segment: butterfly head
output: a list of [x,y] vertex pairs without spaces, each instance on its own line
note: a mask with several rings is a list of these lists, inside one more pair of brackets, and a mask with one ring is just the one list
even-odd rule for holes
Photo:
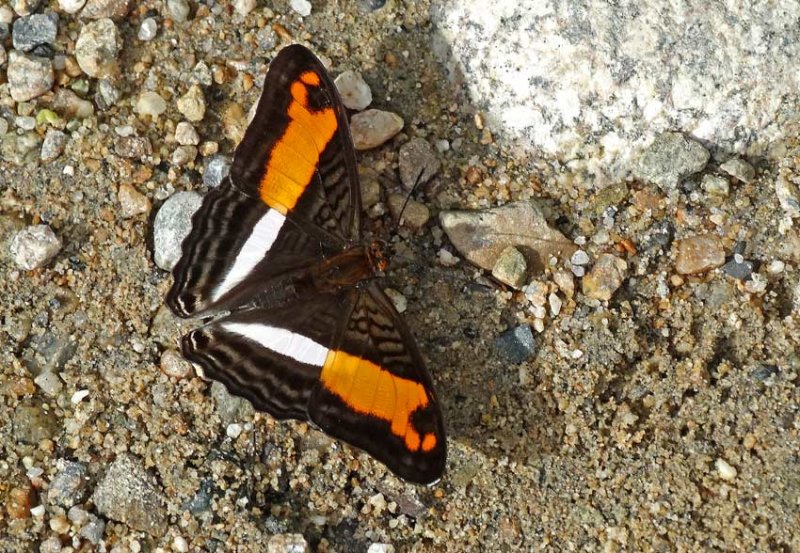
[[388,244],[381,240],[374,240],[368,246],[367,251],[372,267],[375,272],[384,272],[388,269],[389,265],[387,254],[388,249]]

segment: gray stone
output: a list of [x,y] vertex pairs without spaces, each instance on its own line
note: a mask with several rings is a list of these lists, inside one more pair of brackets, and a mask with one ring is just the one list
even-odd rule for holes
[[15,49],[27,52],[31,51],[35,47],[41,45],[52,45],[56,40],[58,24],[58,15],[52,12],[45,14],[35,14],[17,19],[13,24],[12,39],[13,45]]
[[34,225],[26,228],[16,234],[12,240],[10,247],[12,257],[17,266],[25,270],[32,270],[45,266],[61,249],[62,243],[49,226],[45,225]]
[[639,157],[636,175],[640,178],[656,184],[666,191],[673,190],[685,178],[702,170],[710,159],[710,154],[702,145],[695,141],[687,138],[682,133],[668,132],[658,136],[653,142]]
[[568,260],[576,249],[575,245],[556,230],[550,227],[538,205],[531,201],[520,201],[496,208],[480,211],[441,211],[440,222],[449,239],[460,253],[471,262],[484,269],[491,271],[502,253],[508,246],[514,246],[524,254],[529,271],[542,270],[552,257],[564,260]]
[[97,78],[101,78],[115,75],[118,71],[118,56],[121,50],[122,42],[115,23],[110,18],[102,18],[84,25],[77,40],[75,48],[75,54],[78,65],[87,75]]
[[244,421],[252,418],[254,411],[251,403],[245,399],[233,395],[229,393],[223,384],[215,381],[211,387],[211,396],[215,400],[216,410],[222,420],[226,425],[231,423]]
[[338,91],[345,106],[349,109],[360,111],[366,109],[372,101],[372,93],[370,88],[360,73],[352,71],[345,71],[335,78],[335,84]]
[[88,0],[80,14],[81,17],[87,19],[98,19],[109,18],[113,20],[120,20],[126,17],[128,13],[130,0]]
[[786,157],[781,161],[774,187],[778,199],[781,207],[787,216],[793,218],[800,218],[800,158],[800,149],[794,149],[787,153]]
[[704,175],[701,184],[702,188],[709,194],[713,196],[725,197],[729,196],[730,186],[727,178],[714,175]]
[[571,0],[567,2],[520,2],[516,0],[432,0],[430,9],[434,52],[444,63],[454,84],[467,92],[473,104],[481,106],[487,126],[498,132],[501,147],[536,159],[569,160],[569,171],[587,171],[595,185],[618,181],[628,175],[636,150],[667,128],[688,133],[725,151],[760,157],[773,145],[797,133],[789,123],[800,120],[800,103],[785,100],[796,95],[797,61],[800,57],[800,36],[796,2],[717,2],[700,4],[662,0],[647,2],[609,2],[605,0]]
[[152,475],[147,472],[139,459],[129,454],[122,454],[111,464],[92,495],[92,500],[100,513],[114,520],[125,523],[132,528],[156,536],[162,536],[167,529],[168,519],[163,491],[158,485]]
[[98,105],[101,109],[107,109],[115,105],[119,100],[121,96],[119,91],[109,79],[101,79],[98,83],[98,96],[99,100]]
[[533,334],[529,325],[524,324],[518,326],[503,333],[495,338],[495,345],[500,355],[512,363],[518,364],[526,361],[533,357],[535,353],[535,346]]
[[41,137],[34,131],[29,131],[19,135],[10,133],[3,136],[0,140],[0,159],[7,162],[18,165],[35,162],[39,159],[40,145],[42,141]]
[[203,184],[211,188],[219,186],[224,179],[228,176],[230,169],[231,161],[227,156],[220,154],[214,154],[209,160],[203,174]]
[[152,17],[148,17],[143,20],[140,25],[137,37],[143,41],[148,41],[152,40],[156,37],[158,28],[156,19]]
[[390,212],[394,220],[413,231],[417,231],[427,224],[430,217],[430,210],[425,204],[414,200],[403,194],[391,193],[387,201]]
[[184,22],[188,19],[190,12],[190,7],[187,0],[167,0],[167,8],[169,13],[173,20],[180,23]]
[[171,272],[181,255],[181,244],[191,229],[191,219],[194,213],[201,207],[202,197],[195,192],[178,192],[166,200],[157,213],[154,222],[153,238],[154,242],[154,260],[157,266]]
[[60,429],[60,422],[58,418],[51,409],[45,409],[41,404],[35,403],[28,403],[17,406],[14,411],[13,420],[13,432],[14,440],[21,443],[36,444],[46,439],[52,439],[56,436]]
[[382,145],[400,132],[404,126],[404,122],[401,117],[394,113],[375,109],[370,109],[353,115],[351,119],[351,132],[356,150],[367,150]]
[[103,538],[105,527],[105,522],[95,515],[90,513],[89,516],[89,521],[80,529],[79,534],[93,544],[99,545]]
[[41,161],[47,163],[55,160],[63,153],[67,140],[67,136],[64,132],[50,128],[47,132],[43,141],[40,156]]
[[417,184],[422,185],[431,179],[439,170],[441,163],[436,153],[427,140],[420,138],[413,138],[400,148],[398,163],[401,182],[404,188],[409,191]]
[[7,69],[7,75],[10,93],[13,99],[18,102],[24,102],[42,95],[50,90],[54,83],[54,74],[52,64],[49,59],[29,55],[15,51],[10,51]]
[[751,183],[755,178],[756,175],[754,167],[740,158],[732,158],[720,165],[720,170],[744,183]]
[[87,468],[83,463],[70,461],[63,459],[59,459],[57,463],[58,472],[51,481],[47,491],[47,498],[48,502],[62,507],[67,508],[82,502],[85,498],[87,494],[88,478],[88,472]]
[[729,276],[738,280],[748,280],[752,275],[754,268],[754,262],[746,260],[739,254],[736,254],[720,268],[722,271]]
[[501,253],[492,270],[492,276],[501,282],[510,286],[515,289],[519,289],[524,286],[527,274],[527,265],[523,254],[515,247],[509,246]]

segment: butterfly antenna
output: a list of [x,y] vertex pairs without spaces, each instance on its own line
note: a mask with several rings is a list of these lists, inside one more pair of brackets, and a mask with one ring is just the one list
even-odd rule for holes
[[402,216],[412,197],[421,183],[424,170],[419,172],[419,173],[411,190],[407,196],[402,206],[396,222],[393,234],[395,234],[398,232],[399,227],[402,220]]

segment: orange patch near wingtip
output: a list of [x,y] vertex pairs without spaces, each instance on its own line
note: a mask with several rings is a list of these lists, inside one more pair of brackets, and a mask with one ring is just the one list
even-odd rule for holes
[[339,397],[351,408],[359,413],[376,417],[390,423],[392,433],[403,439],[406,446],[412,453],[421,450],[428,452],[436,446],[437,441],[435,435],[428,433],[421,439],[419,432],[415,430],[410,419],[413,412],[428,405],[429,399],[423,386],[417,382],[399,377],[369,361],[342,351],[330,350],[324,363],[320,377],[325,388]]
[[315,174],[321,154],[339,127],[335,112],[330,106],[319,110],[312,110],[309,105],[309,86],[318,86],[321,81],[316,73],[308,71],[301,74],[299,79],[291,84],[290,91],[292,98],[287,114],[290,120],[282,136],[273,147],[260,186],[260,196],[267,205],[285,215],[292,210]]

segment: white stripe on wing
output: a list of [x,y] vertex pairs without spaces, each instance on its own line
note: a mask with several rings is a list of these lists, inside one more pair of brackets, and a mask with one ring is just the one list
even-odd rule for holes
[[271,208],[254,226],[252,231],[236,257],[235,261],[222,280],[212,293],[212,300],[216,301],[245,279],[258,263],[263,260],[275,241],[285,221],[285,216]]
[[256,323],[225,322],[221,324],[224,330],[243,336],[258,343],[264,347],[279,354],[292,358],[301,363],[322,367],[330,350],[309,338],[282,328]]

